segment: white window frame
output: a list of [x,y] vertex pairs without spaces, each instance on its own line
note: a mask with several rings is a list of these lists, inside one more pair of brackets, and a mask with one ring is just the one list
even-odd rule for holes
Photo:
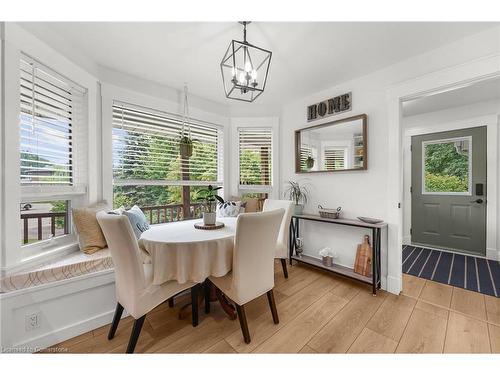
[[[273,190],[273,185],[275,182],[275,172],[274,174],[275,166],[274,164],[275,160],[275,133],[273,127],[255,127],[241,126],[236,129],[236,133],[237,145],[236,149],[237,151],[237,184],[240,194],[257,193],[266,193],[270,194]],[[244,185],[240,184],[240,145],[239,141],[240,137],[240,130],[255,130],[253,131],[263,130],[270,131],[271,137],[271,179],[271,183],[268,185]]]
[[[85,170],[87,162],[85,154],[80,151],[80,147],[86,145],[85,138],[87,133],[81,130],[88,128],[88,121],[85,117],[81,123],[74,123],[72,134],[72,152],[73,156],[72,171],[72,177],[73,183],[69,186],[49,186],[43,185],[21,186],[21,203],[28,201],[45,201],[64,200],[68,201],[67,214],[69,233],[47,239],[37,241],[31,244],[21,245],[24,258],[32,259],[52,252],[55,250],[69,246],[75,243],[75,234],[73,230],[72,221],[71,208],[81,202],[81,197],[86,194],[87,184],[86,173],[81,173],[81,170]],[[83,89],[82,113],[86,114],[88,103],[88,95],[87,90],[70,79],[62,75],[51,68],[28,55],[21,52],[21,59],[28,61],[35,66],[41,67],[77,90],[82,91]]]
[[[97,79],[90,74],[14,23],[5,23],[2,46],[4,91],[2,125],[3,129],[12,129],[14,123],[16,131],[4,131],[1,139],[3,151],[2,162],[4,173],[1,190],[2,198],[5,203],[2,207],[1,230],[2,235],[0,261],[1,270],[8,271],[25,267],[32,263],[38,263],[48,258],[64,253],[78,250],[78,243],[74,234],[54,238],[23,246],[20,239],[20,203],[27,200],[45,201],[50,200],[70,200],[72,208],[97,201],[100,197],[98,184],[99,176],[97,146],[88,140],[92,139],[95,143],[95,132],[97,124],[96,105]],[[20,134],[19,130],[20,102],[20,60],[23,55],[28,56],[87,90],[84,113],[86,125],[81,130],[81,136],[86,146],[81,150],[82,158],[77,162],[86,164],[85,181],[78,181],[78,189],[65,190],[60,188],[49,189],[38,187],[21,188],[20,179]],[[75,147],[80,142],[75,138]]]
[[[421,187],[422,195],[441,195],[445,196],[449,195],[454,196],[472,196],[472,136],[466,136],[464,137],[460,137],[441,139],[437,140],[423,141],[422,144],[422,158]],[[427,145],[435,144],[450,143],[465,140],[469,142],[468,161],[468,192],[427,192],[425,186],[425,164],[426,160],[425,153]]]
[[[103,199],[112,204],[113,200],[113,187],[115,183],[113,178],[112,133],[113,129],[112,122],[112,108],[114,103],[121,103],[142,108],[180,119],[182,118],[182,104],[166,99],[144,94],[107,83],[103,83],[101,87],[102,113],[102,177]],[[228,163],[227,150],[229,135],[229,123],[228,118],[196,108],[195,106],[190,105],[190,118],[197,122],[206,123],[219,129],[219,133],[220,147],[218,147],[219,156],[218,167],[218,181],[223,187],[221,194],[225,196],[228,189]],[[159,180],[128,180],[126,185],[149,185],[180,186],[184,185],[197,186],[205,186],[208,184],[202,181],[196,182],[187,182]]]

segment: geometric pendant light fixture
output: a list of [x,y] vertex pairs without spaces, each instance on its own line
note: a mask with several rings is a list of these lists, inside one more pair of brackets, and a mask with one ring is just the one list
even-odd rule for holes
[[220,65],[225,93],[227,98],[243,101],[252,102],[264,92],[266,85],[272,53],[272,52],[248,43],[246,36],[246,27],[251,23],[250,21],[238,22],[243,25],[243,41],[232,40],[229,45],[223,58]]

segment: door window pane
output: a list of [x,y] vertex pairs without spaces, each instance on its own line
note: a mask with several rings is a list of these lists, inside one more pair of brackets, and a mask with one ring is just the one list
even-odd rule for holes
[[469,136],[466,138],[460,138],[427,142],[423,142],[424,183],[423,188],[424,193],[470,193],[471,140]]

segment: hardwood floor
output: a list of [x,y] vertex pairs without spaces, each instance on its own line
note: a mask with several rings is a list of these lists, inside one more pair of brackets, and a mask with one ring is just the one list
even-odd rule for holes
[[[370,286],[301,265],[289,266],[289,279],[284,279],[279,261],[275,267],[275,296],[280,323],[274,325],[265,295],[246,306],[248,323],[252,340],[250,344],[244,344],[238,321],[229,321],[217,303],[212,303],[212,312],[206,316],[200,306],[200,324],[195,328],[191,327],[188,308],[182,319],[178,318],[179,308],[188,301],[188,296],[176,298],[174,308],[169,308],[166,302],[148,314],[136,348],[136,353],[345,353],[500,353],[500,299],[406,275],[402,294],[397,296],[381,291],[376,297],[372,296]],[[132,319],[128,317],[121,320],[114,340],[107,340],[108,325],[55,345],[58,349],[49,348],[44,352],[89,353],[124,353],[132,327]]]

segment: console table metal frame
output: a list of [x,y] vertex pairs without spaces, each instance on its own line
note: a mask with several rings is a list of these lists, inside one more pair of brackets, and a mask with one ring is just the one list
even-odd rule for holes
[[[343,219],[335,219],[323,218],[318,215],[293,215],[290,226],[289,237],[289,261],[291,266],[293,260],[307,264],[338,274],[372,285],[372,292],[375,296],[377,291],[381,286],[381,279],[380,275],[381,271],[380,261],[381,237],[381,230],[388,225],[385,223],[371,224],[357,220]],[[372,233],[372,277],[363,276],[354,272],[351,268],[335,265],[332,267],[324,266],[320,259],[306,255],[298,256],[294,254],[296,238],[300,237],[299,232],[299,226],[300,220],[304,220],[320,222],[361,228],[366,229],[371,229]]]

